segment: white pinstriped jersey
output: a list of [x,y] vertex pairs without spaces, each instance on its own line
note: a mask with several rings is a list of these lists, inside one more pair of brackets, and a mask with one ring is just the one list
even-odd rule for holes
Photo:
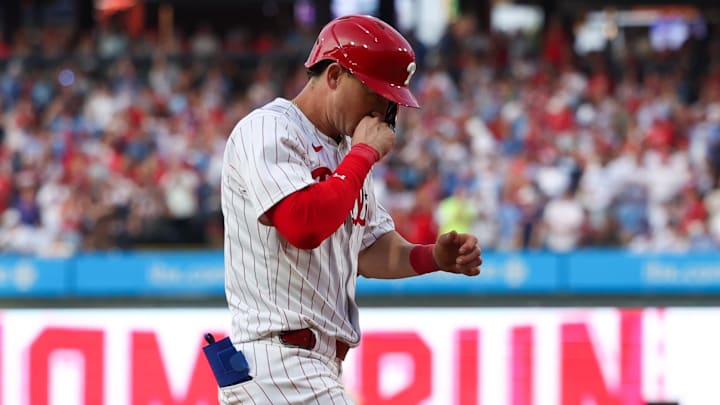
[[393,220],[375,199],[371,175],[367,176],[352,211],[342,225],[315,250],[296,249],[272,227],[263,224],[263,214],[275,204],[290,194],[328,177],[349,151],[352,140],[346,136],[340,144],[319,132],[297,107],[287,100],[278,98],[248,115],[235,126],[228,140],[224,157],[221,190],[225,229],[225,282],[227,303],[232,314],[232,340],[236,343],[254,340],[275,332],[309,327],[319,332],[354,345],[360,340],[357,306],[354,299],[357,274],[358,254],[385,233],[394,229]]

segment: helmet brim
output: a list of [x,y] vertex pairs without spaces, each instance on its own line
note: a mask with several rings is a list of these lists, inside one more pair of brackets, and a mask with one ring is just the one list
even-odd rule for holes
[[400,105],[413,108],[419,108],[420,106],[416,98],[407,86],[399,86],[391,84],[383,80],[377,79],[363,74],[359,72],[353,72],[354,75],[371,89],[381,96]]

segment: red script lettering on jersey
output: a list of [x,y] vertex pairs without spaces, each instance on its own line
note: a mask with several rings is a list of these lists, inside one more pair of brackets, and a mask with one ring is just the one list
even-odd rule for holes
[[319,182],[327,180],[331,175],[332,173],[329,168],[325,167],[319,167],[313,170],[312,170],[311,174],[312,178]]
[[351,213],[352,221],[353,225],[365,226],[368,212],[367,206],[366,205],[367,195],[363,189],[361,189],[357,198],[355,206]]

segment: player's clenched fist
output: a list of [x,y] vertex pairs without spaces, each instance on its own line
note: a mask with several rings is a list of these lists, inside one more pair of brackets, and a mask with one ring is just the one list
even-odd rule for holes
[[444,271],[474,276],[480,274],[480,266],[482,263],[481,251],[476,237],[472,235],[451,231],[440,236],[437,241],[433,250],[433,256],[440,269]]
[[393,147],[396,139],[395,134],[388,124],[384,122],[379,114],[374,114],[365,117],[359,122],[352,137],[352,144],[365,143],[372,147],[379,153],[381,158],[387,154]]

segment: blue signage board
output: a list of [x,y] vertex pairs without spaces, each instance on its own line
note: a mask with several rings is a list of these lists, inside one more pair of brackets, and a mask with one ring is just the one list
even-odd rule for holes
[[[562,254],[543,252],[484,252],[481,275],[475,277],[439,272],[412,278],[392,280],[358,278],[357,296],[396,295],[542,294],[720,294],[720,253],[688,254],[639,254],[618,250],[585,250]],[[50,259],[0,254],[0,297],[10,297],[169,296],[224,296],[224,272],[222,251],[150,252],[85,253],[66,259]]]
[[79,256],[75,259],[76,281],[75,287],[78,295],[118,295],[141,296],[166,295],[176,296],[187,295],[216,295],[224,293],[224,273],[222,252],[214,251],[196,251],[192,252],[147,252],[88,254]]
[[67,294],[69,277],[68,268],[69,262],[62,260],[42,259],[22,256],[0,255],[0,295],[7,297],[40,296],[61,296]]
[[545,253],[525,253],[521,254],[501,253],[484,253],[481,275],[475,277],[471,277],[443,272],[438,272],[418,277],[395,280],[369,279],[360,278],[358,282],[358,295],[404,294],[425,295],[438,295],[479,294],[496,293],[500,294],[515,293],[549,293],[556,292],[561,286],[561,280],[558,273],[558,260],[557,255]]
[[601,293],[715,293],[720,292],[720,255],[707,253],[699,254],[635,254],[628,252],[613,251],[611,253],[600,251],[598,252],[578,252],[567,256],[568,286],[571,292],[586,293],[590,292]]

